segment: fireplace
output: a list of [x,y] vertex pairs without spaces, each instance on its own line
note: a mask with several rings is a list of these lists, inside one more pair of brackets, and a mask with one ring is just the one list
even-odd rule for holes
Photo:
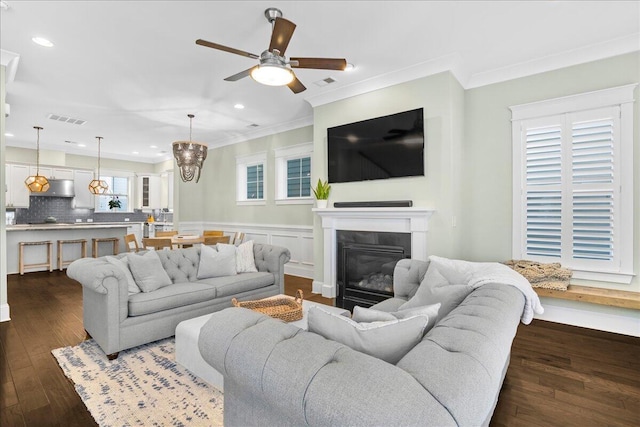
[[337,263],[340,258],[337,254],[337,236],[339,232],[345,230],[410,234],[410,258],[424,261],[428,260],[427,241],[427,235],[429,218],[436,211],[420,207],[381,207],[379,208],[314,208],[313,210],[321,219],[323,232],[322,237],[322,279],[314,279],[312,291],[318,293],[327,298],[337,298],[338,290],[337,278],[338,272]]
[[337,248],[336,252],[337,280],[338,291],[336,298],[336,306],[350,310],[356,305],[367,307],[393,296],[393,272],[396,264],[399,260],[411,257],[411,233],[356,231],[337,230],[336,234]]

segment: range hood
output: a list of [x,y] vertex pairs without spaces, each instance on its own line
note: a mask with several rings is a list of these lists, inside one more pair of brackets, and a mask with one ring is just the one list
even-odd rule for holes
[[49,180],[50,187],[46,192],[34,193],[29,194],[33,197],[66,197],[70,198],[75,196],[74,187],[74,181],[69,179],[53,179]]

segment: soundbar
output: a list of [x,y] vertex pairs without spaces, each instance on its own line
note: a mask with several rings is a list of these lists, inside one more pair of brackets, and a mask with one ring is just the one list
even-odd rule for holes
[[365,208],[388,207],[412,207],[413,204],[411,200],[401,200],[399,201],[376,201],[354,202],[334,202],[333,207],[336,208]]

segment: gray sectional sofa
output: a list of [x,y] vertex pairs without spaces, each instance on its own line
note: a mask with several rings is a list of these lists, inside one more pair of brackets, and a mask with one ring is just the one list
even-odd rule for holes
[[[231,308],[217,312],[201,330],[199,346],[203,358],[224,376],[224,426],[302,426],[477,426],[489,424],[508,365],[511,345],[525,306],[525,295],[517,287],[494,283],[483,283],[481,287],[472,287],[460,303],[442,317],[420,342],[394,365],[313,333],[242,308]],[[415,294],[427,271],[428,262],[404,260],[398,263],[394,272],[394,297],[375,306],[379,310],[394,312]]]
[[[83,285],[83,314],[84,328],[110,358],[116,358],[119,351],[174,335],[177,324],[182,321],[217,311],[232,306],[231,299],[248,300],[262,298],[284,293],[284,264],[290,260],[290,253],[286,248],[265,244],[253,243],[253,251],[257,272],[247,272],[228,276],[197,279],[201,251],[199,246],[182,249],[157,251],[163,268],[171,280],[171,284],[149,292],[129,293],[129,282],[124,272],[105,257],[78,259],[68,266],[67,275]],[[127,254],[121,254],[116,258],[123,258]]]

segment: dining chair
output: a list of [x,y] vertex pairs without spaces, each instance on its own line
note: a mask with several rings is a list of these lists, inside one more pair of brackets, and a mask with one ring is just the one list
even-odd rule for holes
[[171,237],[178,234],[178,231],[176,230],[172,231],[156,231],[155,233],[155,237]]
[[203,232],[203,236],[224,236],[224,232],[221,230],[204,230]]
[[126,246],[127,251],[132,252],[138,252],[140,249],[135,234],[128,234],[124,236],[125,248]]
[[158,250],[166,248],[172,249],[172,242],[171,238],[163,237],[165,238],[159,238],[142,238],[143,247],[146,249],[152,248],[153,249]]
[[245,233],[241,232],[236,232],[234,235],[232,243],[236,246],[240,245],[243,241],[245,236]]
[[224,243],[228,244],[230,241],[230,236],[210,236],[204,235],[203,238],[204,238],[204,242],[202,242],[206,245],[214,245],[218,243]]

